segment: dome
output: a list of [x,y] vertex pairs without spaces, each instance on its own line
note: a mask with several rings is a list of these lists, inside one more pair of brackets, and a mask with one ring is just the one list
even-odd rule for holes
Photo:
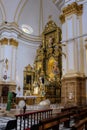
[[36,36],[34,37],[40,36],[43,30],[43,29],[48,21],[49,21],[49,18],[53,18],[52,19],[59,27],[60,25],[59,17],[60,11],[56,5],[58,4],[57,0],[56,1],[50,0],[1,0],[0,3],[0,21],[1,27],[3,22],[6,25],[8,25],[9,22],[9,26],[14,26],[18,29],[21,30],[21,29],[25,31],[22,33],[26,33],[27,31],[27,36],[29,32],[29,36]]

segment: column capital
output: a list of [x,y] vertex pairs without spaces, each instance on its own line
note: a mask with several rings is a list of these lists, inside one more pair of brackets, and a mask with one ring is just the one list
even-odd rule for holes
[[83,5],[81,5],[83,4],[79,5],[75,2],[71,3],[73,4],[68,5],[68,6],[63,8],[63,10],[62,10],[64,15],[67,16],[68,15],[75,14],[79,15],[82,14],[83,9]]
[[13,38],[7,39],[9,38],[4,38],[0,40],[1,45],[11,45],[17,47],[18,46],[18,42],[14,39]]
[[72,2],[74,3],[70,4],[62,9],[62,15],[61,13],[60,18],[61,22],[65,22],[65,17],[73,14],[80,15],[82,14],[83,10],[83,5],[82,4],[78,5],[76,2]]

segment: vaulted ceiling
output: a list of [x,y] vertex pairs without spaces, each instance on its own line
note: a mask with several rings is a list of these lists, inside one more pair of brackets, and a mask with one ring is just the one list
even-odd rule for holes
[[49,16],[51,16],[53,21],[59,26],[61,25],[60,22],[59,18],[61,5],[60,2],[62,0],[0,0],[0,25],[2,26],[3,23],[7,24],[8,22],[11,25],[17,25],[17,29],[18,28],[20,29],[23,24],[31,26],[33,28],[33,32],[32,35],[35,36],[39,36],[42,32],[44,28],[44,27],[48,21],[49,20]]

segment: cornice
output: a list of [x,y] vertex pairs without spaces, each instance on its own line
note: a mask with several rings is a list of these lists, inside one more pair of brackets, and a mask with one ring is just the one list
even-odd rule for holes
[[71,3],[73,4],[68,5],[68,6],[63,8],[62,11],[62,15],[61,13],[60,18],[62,25],[65,21],[65,17],[71,15],[72,14],[81,15],[83,11],[83,5],[81,4],[79,5],[75,2]]
[[81,15],[83,10],[83,5],[81,5],[83,4],[79,5],[75,2],[71,3],[73,4],[68,5],[68,6],[63,8],[62,11],[64,16],[65,16],[73,14]]
[[3,81],[0,81],[0,85],[7,85],[16,86],[16,83],[13,81],[5,81],[7,82]]
[[15,33],[16,34],[18,39],[21,39],[28,42],[30,41],[33,42],[41,42],[41,36],[30,35],[26,34],[21,30],[17,24],[13,22],[14,23],[9,23],[5,22],[1,24],[0,29],[0,31],[1,37],[3,33],[6,32],[11,33]]

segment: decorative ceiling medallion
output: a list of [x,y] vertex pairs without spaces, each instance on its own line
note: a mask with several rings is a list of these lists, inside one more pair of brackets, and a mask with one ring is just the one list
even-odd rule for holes
[[32,34],[33,32],[33,30],[31,26],[23,24],[22,27],[21,27],[23,32],[28,34]]

